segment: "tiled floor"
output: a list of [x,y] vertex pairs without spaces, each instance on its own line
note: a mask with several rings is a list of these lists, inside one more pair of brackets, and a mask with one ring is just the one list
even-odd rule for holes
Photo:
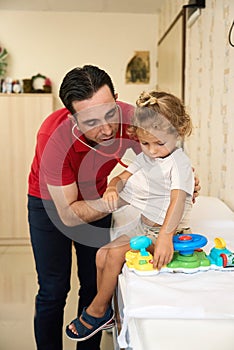
[[[13,350],[17,349],[24,350],[36,350],[33,334],[34,299],[37,289],[37,284],[33,258],[30,245],[26,246],[0,246],[0,335],[0,350]],[[72,287],[68,297],[67,304],[65,311],[65,324],[75,317],[76,303],[78,285],[74,263],[72,274]],[[102,350],[113,350],[113,342],[111,333],[104,332],[101,347]],[[64,350],[75,350],[76,343],[64,337]]]

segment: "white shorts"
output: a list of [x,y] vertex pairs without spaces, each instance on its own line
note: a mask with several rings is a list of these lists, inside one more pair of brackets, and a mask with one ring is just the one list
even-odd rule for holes
[[[144,235],[150,237],[152,241],[154,244],[157,238],[161,227],[159,226],[149,226],[142,222],[141,218],[138,217],[137,220],[131,222],[131,225],[123,230],[123,228],[115,231],[115,236],[111,238],[114,239],[118,238],[123,235],[128,236],[130,240],[133,236],[137,236]],[[188,233],[191,232],[189,227],[185,228],[178,228],[176,232],[176,234]]]

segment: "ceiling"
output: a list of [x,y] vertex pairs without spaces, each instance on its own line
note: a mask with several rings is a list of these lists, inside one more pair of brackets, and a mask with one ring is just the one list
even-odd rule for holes
[[73,11],[84,12],[121,13],[132,13],[153,14],[158,13],[163,2],[163,0],[0,0],[0,10],[8,10],[37,11],[56,11],[69,12]]

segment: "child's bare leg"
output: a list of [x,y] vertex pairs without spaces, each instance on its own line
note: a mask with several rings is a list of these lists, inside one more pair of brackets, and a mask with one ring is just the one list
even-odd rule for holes
[[[126,236],[121,236],[121,237],[101,248],[97,253],[96,259],[97,271],[97,280],[98,292],[96,296],[86,310],[89,315],[96,317],[102,317],[105,313],[108,308],[116,286],[117,284],[118,275],[120,274],[122,267],[125,261],[125,253],[130,249],[129,242],[129,238]],[[77,334],[77,332],[74,325],[70,323],[69,328],[73,333]],[[92,327],[80,318],[80,320],[86,327],[91,329]]]
[[[103,270],[99,279],[98,293],[91,303],[87,309],[87,312],[91,315],[97,317],[102,317],[105,313],[109,305],[115,289],[117,284],[118,276],[120,274],[123,265],[125,261],[125,254],[130,248],[129,243],[126,244],[119,247],[109,248],[106,257],[106,262]],[[97,268],[99,271],[98,263]]]
[[[129,244],[129,238],[127,235],[123,235],[118,238],[99,249],[96,256],[96,260],[97,278],[97,288],[98,292],[102,279],[103,272],[105,267],[107,264],[106,260],[109,250],[110,249],[117,248],[117,249],[122,247],[126,245],[129,247],[126,251],[130,249]],[[116,255],[121,254],[121,250],[119,253],[116,249]],[[125,252],[124,254],[124,258],[123,262],[124,264],[125,256]]]
[[105,245],[104,247],[100,248],[97,253],[96,256],[96,261],[97,279],[97,291],[99,290],[102,279],[102,277],[105,265],[106,265],[106,260],[109,248],[108,249]]

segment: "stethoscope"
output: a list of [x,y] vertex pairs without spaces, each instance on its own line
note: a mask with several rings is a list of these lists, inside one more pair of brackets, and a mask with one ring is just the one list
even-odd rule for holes
[[110,158],[114,157],[120,165],[121,165],[126,168],[129,166],[122,162],[122,161],[117,155],[122,147],[122,136],[123,132],[122,117],[122,112],[121,108],[117,105],[116,105],[118,109],[120,117],[120,135],[119,140],[120,140],[118,149],[117,150],[115,153],[109,154],[101,151],[91,146],[87,143],[82,140],[81,139],[80,137],[75,134],[75,129],[78,129],[78,122],[76,118],[76,123],[73,125],[72,130],[72,135],[80,142],[84,145],[86,146],[100,155]]

